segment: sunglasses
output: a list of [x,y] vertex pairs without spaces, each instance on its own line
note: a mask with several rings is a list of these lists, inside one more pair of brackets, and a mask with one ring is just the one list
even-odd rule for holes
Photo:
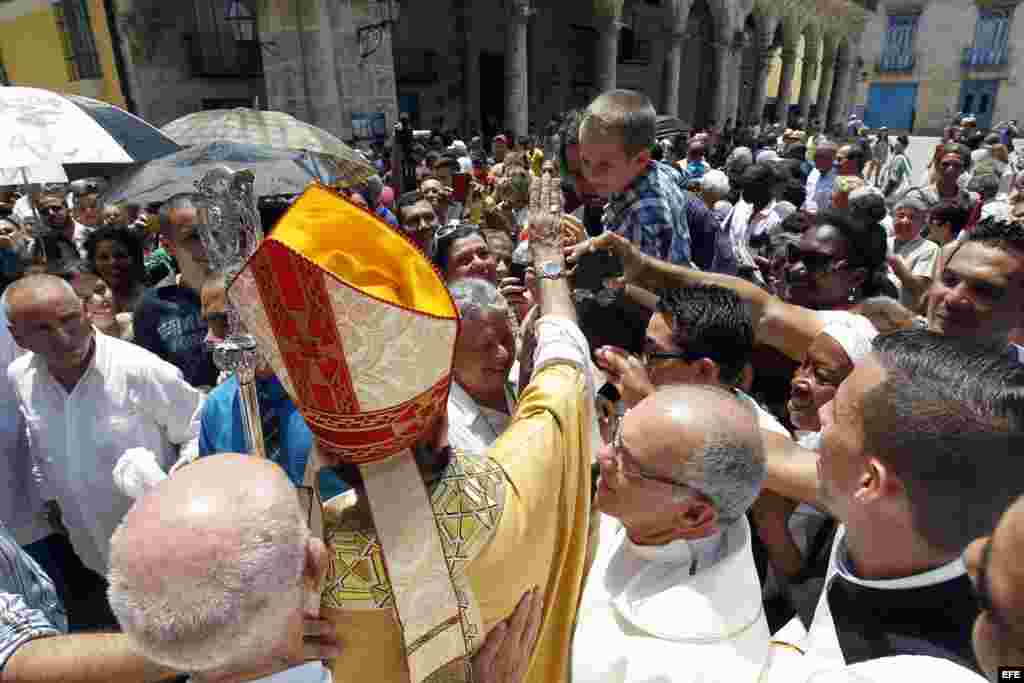
[[991,598],[988,577],[988,571],[991,559],[992,541],[990,536],[985,542],[978,565],[975,580],[971,582],[973,593],[981,611],[987,612],[990,621],[998,628],[1006,633],[1012,633],[1009,623],[1002,614],[994,605]]
[[46,215],[66,211],[66,207],[62,206],[46,206],[44,207],[39,207],[39,212]]
[[786,254],[786,259],[789,264],[803,263],[808,272],[815,273],[820,273],[835,269],[834,266],[834,257],[830,255],[802,250],[796,245],[787,245]]

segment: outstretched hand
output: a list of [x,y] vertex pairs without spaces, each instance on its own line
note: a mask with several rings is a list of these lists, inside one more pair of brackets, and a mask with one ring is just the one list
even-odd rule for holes
[[473,657],[472,663],[475,680],[479,683],[521,683],[525,678],[539,634],[543,604],[543,596],[536,587],[532,590],[524,594],[512,615],[494,627],[488,635],[479,651]]
[[614,287],[624,287],[626,283],[639,284],[645,266],[644,257],[641,251],[625,238],[613,232],[607,231],[598,236],[588,239],[573,247],[568,247],[564,250],[567,265],[573,267],[584,254],[601,250],[610,251],[617,256],[623,265],[623,277],[616,280],[611,280],[607,284]]
[[656,391],[644,365],[637,357],[618,347],[606,346],[597,350],[594,355],[595,362],[605,374],[608,380],[618,391],[625,406],[631,408]]

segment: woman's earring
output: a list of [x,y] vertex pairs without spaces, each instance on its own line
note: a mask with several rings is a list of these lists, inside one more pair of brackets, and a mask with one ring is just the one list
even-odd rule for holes
[[852,304],[857,302],[857,288],[851,288],[849,294],[848,298],[848,302]]

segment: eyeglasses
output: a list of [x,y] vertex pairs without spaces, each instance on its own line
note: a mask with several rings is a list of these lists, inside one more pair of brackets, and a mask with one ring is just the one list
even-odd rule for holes
[[831,255],[802,250],[797,246],[792,244],[787,246],[786,255],[786,259],[789,264],[803,263],[808,272],[815,273],[820,273],[835,269],[834,264],[835,257]]
[[444,240],[452,235],[461,228],[465,228],[479,233],[479,228],[476,224],[459,221],[450,221],[435,231],[435,237],[436,241]]
[[651,365],[652,361],[671,360],[686,360],[690,363],[710,356],[706,353],[695,351],[665,352],[651,351],[645,350],[640,353],[640,358],[645,366]]
[[690,485],[670,478],[663,477],[646,472],[634,464],[630,468],[626,467],[623,454],[626,450],[622,441],[622,426],[629,410],[614,423],[612,439],[610,443],[612,450],[612,458],[618,471],[628,479],[636,479],[656,482],[675,487],[685,488],[718,508],[716,501],[710,496]]
[[39,212],[43,214],[48,214],[61,212],[66,211],[66,207],[57,205],[58,206],[49,206],[39,207]]

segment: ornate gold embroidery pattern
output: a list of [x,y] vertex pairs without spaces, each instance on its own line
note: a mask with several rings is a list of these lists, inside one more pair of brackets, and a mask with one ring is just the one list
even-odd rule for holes
[[[495,462],[485,457],[458,453],[434,489],[431,501],[442,542],[443,551],[454,578],[464,636],[474,649],[481,639],[479,610],[464,572],[466,566],[490,539],[499,522],[504,505],[506,486],[503,471]],[[373,527],[365,528],[355,517],[343,522],[325,515],[325,541],[330,551],[330,561],[322,604],[329,608],[352,609],[380,609],[393,607],[394,600],[379,541]]]
[[325,518],[325,541],[331,552],[322,603],[327,608],[393,608],[394,596],[384,563],[379,541],[374,531],[340,528],[328,523]]

